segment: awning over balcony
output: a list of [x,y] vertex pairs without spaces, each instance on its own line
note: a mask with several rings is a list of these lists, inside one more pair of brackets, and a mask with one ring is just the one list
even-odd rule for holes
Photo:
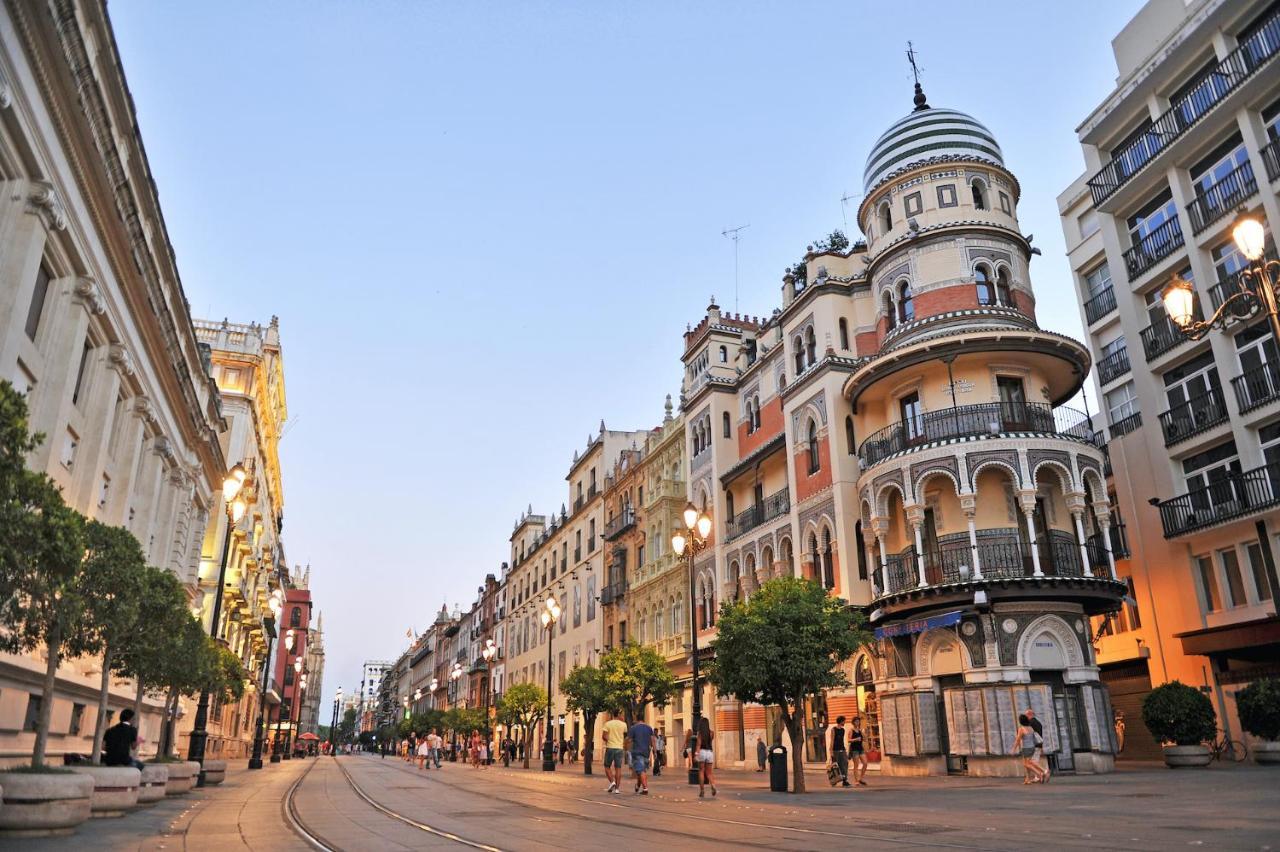
[[1224,655],[1239,659],[1260,659],[1260,655],[1274,655],[1274,646],[1280,645],[1280,616],[1273,615],[1262,619],[1174,634],[1181,640],[1184,654],[1209,656]]

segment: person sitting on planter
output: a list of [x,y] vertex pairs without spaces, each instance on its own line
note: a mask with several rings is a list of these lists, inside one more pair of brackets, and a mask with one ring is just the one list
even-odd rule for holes
[[133,709],[125,709],[120,712],[119,722],[106,730],[104,734],[104,748],[102,761],[104,766],[130,766],[142,770],[143,764],[133,756],[132,751],[138,744],[140,739],[136,728],[129,723],[135,715]]

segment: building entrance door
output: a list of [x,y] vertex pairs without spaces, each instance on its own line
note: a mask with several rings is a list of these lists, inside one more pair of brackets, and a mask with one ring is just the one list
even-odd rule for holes
[[951,753],[949,732],[946,719],[947,715],[943,696],[946,690],[964,687],[964,678],[962,674],[955,674],[937,677],[938,689],[936,694],[939,738],[940,748],[946,759],[946,766],[948,775],[962,775],[967,774],[967,756]]

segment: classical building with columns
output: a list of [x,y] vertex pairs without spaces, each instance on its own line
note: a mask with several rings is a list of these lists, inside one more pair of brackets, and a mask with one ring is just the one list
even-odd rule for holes
[[[801,574],[868,613],[877,641],[848,663],[851,688],[816,698],[806,710],[805,759],[825,761],[825,729],[837,715],[861,716],[873,758],[883,772],[898,774],[1019,774],[1011,752],[1018,713],[1030,706],[1044,722],[1046,752],[1059,771],[1102,772],[1113,767],[1111,708],[1093,656],[1089,618],[1118,608],[1125,587],[1116,581],[1102,449],[1088,416],[1064,405],[1079,392],[1092,360],[1083,344],[1039,327],[1029,268],[1034,249],[1017,224],[1020,187],[991,131],[965,112],[931,107],[917,85],[914,109],[882,134],[867,159],[858,221],[867,241],[848,245],[838,239],[813,248],[783,278],[782,307],[766,318],[723,314],[713,301],[704,320],[685,334],[683,405],[690,458],[689,497],[715,518],[714,544],[695,565],[700,645],[714,637],[716,607],[773,576]],[[724,759],[743,759],[744,743],[776,736],[776,711],[714,697],[716,726]]]
[[[49,474],[62,488],[67,503],[86,516],[131,530],[150,562],[173,572],[195,593],[204,536],[226,466],[218,436],[224,425],[218,394],[192,324],[111,29],[101,2],[9,5],[0,6],[0,336],[0,376],[28,395],[32,429],[46,436],[28,464]],[[33,658],[1,655],[0,674],[0,761],[29,755],[44,663]],[[60,669],[53,710],[51,753],[90,751],[99,674],[95,659],[67,660]],[[141,721],[142,737],[153,744],[159,735],[159,705],[147,701]],[[110,711],[133,705],[132,685],[117,681],[111,686]]]

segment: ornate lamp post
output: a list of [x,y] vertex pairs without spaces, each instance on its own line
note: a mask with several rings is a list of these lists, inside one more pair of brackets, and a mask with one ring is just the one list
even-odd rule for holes
[[267,646],[263,666],[263,671],[259,710],[255,731],[252,755],[248,764],[248,769],[260,769],[264,766],[262,759],[264,742],[265,708],[265,697],[270,684],[271,660],[271,652],[273,641],[276,636],[275,626],[282,610],[283,592],[278,588],[272,592],[269,601],[271,615],[263,619],[264,630],[267,635]]
[[[687,531],[676,530],[672,536],[672,548],[677,557],[688,555],[689,596],[692,699],[691,729],[696,736],[701,715],[701,692],[699,682],[699,656],[697,634],[697,607],[695,596],[694,562],[696,555],[708,547],[712,526],[711,518],[704,512],[700,512],[692,503],[688,503],[682,513]],[[696,758],[688,773],[688,784],[697,785],[699,778]]]
[[[272,745],[272,752],[270,758],[270,762],[277,763],[281,761],[282,757],[282,751],[280,747],[281,729],[281,716],[279,708],[277,708],[275,729],[273,734]],[[291,628],[286,631],[283,641],[286,649],[286,661],[294,646],[295,642],[295,630]]]
[[343,693],[341,687],[338,687],[334,702],[333,711],[329,742],[331,754],[336,756],[337,752],[336,747],[336,735],[338,724],[338,717]]
[[[458,692],[459,688],[457,683],[464,673],[461,664],[455,661],[450,671],[448,676],[452,685],[452,696],[451,703],[455,706],[466,703],[458,700]],[[457,755],[458,732],[455,730],[450,730],[453,755]]]
[[293,699],[286,725],[283,755],[283,760],[290,760],[292,756],[293,732],[293,723],[294,711],[300,703],[300,691],[304,680],[302,676],[303,662],[300,654],[294,661],[293,666],[295,673],[295,686],[293,692]]
[[[242,465],[237,462],[230,470],[224,480],[222,489],[227,519],[222,546],[220,565],[215,587],[215,592],[210,629],[210,638],[217,639],[229,549],[232,531],[247,511],[247,502],[240,495],[249,479],[248,473]],[[188,760],[198,762],[202,765],[195,785],[201,787],[205,785],[205,775],[203,764],[208,733],[207,728],[210,695],[207,689],[201,691],[196,715],[189,741]]]
[[296,690],[297,700],[297,709],[295,725],[298,734],[298,738],[291,740],[291,751],[297,748],[297,743],[302,741],[300,740],[301,732],[301,718],[307,683],[307,675],[304,671],[300,676],[298,689]]
[[552,733],[553,720],[552,711],[552,646],[554,635],[554,627],[561,614],[561,610],[555,596],[549,596],[545,602],[545,607],[540,614],[541,622],[548,632],[547,691],[546,734],[543,747],[543,771],[555,771],[556,766]]
[[1162,290],[1161,296],[1167,315],[1183,334],[1193,340],[1202,339],[1212,328],[1225,326],[1230,320],[1244,318],[1260,308],[1267,314],[1276,343],[1280,346],[1280,317],[1277,310],[1276,286],[1280,263],[1276,260],[1263,260],[1266,235],[1263,225],[1256,219],[1243,214],[1233,227],[1232,235],[1237,247],[1249,262],[1248,266],[1240,272],[1238,290],[1229,296],[1208,320],[1196,320],[1194,316],[1195,302],[1194,285],[1175,273],[1170,281]]
[[497,652],[497,645],[491,637],[485,640],[485,645],[482,654],[485,664],[485,679],[483,693],[483,707],[486,727],[488,726],[491,686],[491,663]]

